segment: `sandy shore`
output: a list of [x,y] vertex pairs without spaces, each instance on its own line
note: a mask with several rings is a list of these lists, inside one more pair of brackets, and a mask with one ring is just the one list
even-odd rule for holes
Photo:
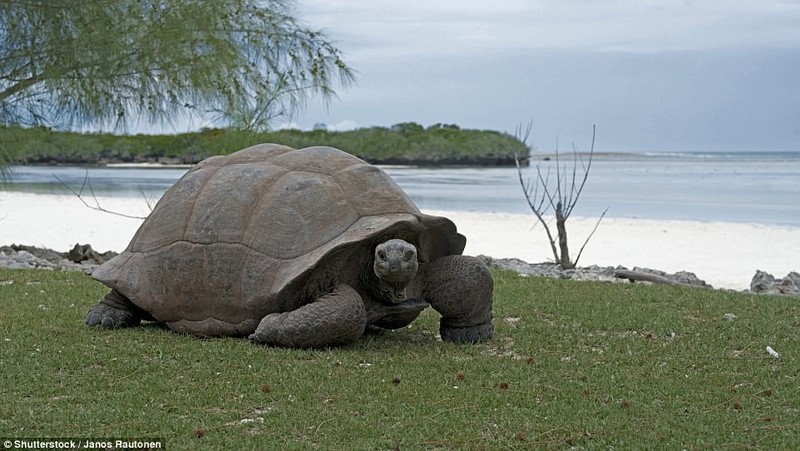
[[[594,265],[608,266],[645,267],[671,272],[684,270],[696,273],[699,277],[717,288],[747,289],[756,270],[762,270],[779,277],[800,269],[800,228],[783,227],[736,223],[605,218],[584,251],[579,263],[583,266]],[[93,210],[86,207],[74,196],[45,195],[0,191],[0,244],[22,244],[46,247],[59,251],[68,251],[75,243],[90,244],[99,251],[124,249],[142,221]],[[515,257],[534,263],[552,260],[552,253],[541,225],[532,228],[535,218],[531,215],[491,213],[429,211],[428,213],[450,217],[469,240],[465,253],[473,255],[483,254],[495,257]],[[103,208],[125,214],[145,217],[150,211],[142,198],[103,197],[100,201]],[[571,218],[568,224],[571,248],[576,253],[596,223],[596,218]]]

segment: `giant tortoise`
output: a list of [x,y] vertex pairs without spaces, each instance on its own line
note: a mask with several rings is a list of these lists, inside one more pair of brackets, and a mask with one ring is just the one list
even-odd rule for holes
[[441,314],[440,335],[444,341],[472,343],[491,338],[493,280],[487,267],[475,257],[461,255],[467,241],[448,218],[422,214],[400,187],[382,170],[340,150],[329,147],[294,148],[273,144],[261,144],[224,156],[215,156],[198,163],[167,191],[122,253],[94,270],[91,275],[112,290],[86,314],[86,324],[108,328],[134,326],[145,320],[162,322],[175,331],[203,336],[247,336],[254,342],[287,347],[324,347],[349,343],[358,339],[369,325],[390,329],[408,326],[428,305]]

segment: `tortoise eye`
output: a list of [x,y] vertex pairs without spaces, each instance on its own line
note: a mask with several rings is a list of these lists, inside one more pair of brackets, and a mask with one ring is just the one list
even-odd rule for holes
[[382,260],[385,260],[387,257],[387,255],[385,251],[383,250],[379,250],[377,253],[378,257]]
[[414,254],[413,252],[409,250],[410,251],[406,251],[404,255],[404,259],[408,261],[412,260],[414,258]]

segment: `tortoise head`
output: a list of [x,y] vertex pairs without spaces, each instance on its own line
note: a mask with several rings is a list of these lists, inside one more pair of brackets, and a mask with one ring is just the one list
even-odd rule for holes
[[418,269],[417,252],[416,247],[412,244],[400,239],[391,239],[376,246],[374,258],[374,271],[377,277],[382,281],[395,285],[405,285],[415,278]]

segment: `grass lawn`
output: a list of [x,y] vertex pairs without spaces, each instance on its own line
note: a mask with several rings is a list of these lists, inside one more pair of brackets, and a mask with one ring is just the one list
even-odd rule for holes
[[[462,346],[437,342],[438,316],[429,310],[408,329],[367,334],[354,346],[322,351],[299,351],[256,346],[243,339],[197,339],[152,326],[114,331],[91,329],[82,324],[85,311],[107,291],[103,286],[76,272],[1,270],[0,279],[0,438],[89,438],[162,439],[168,449],[512,449],[549,448],[688,449],[729,448],[792,449],[800,445],[800,299],[747,295],[713,290],[524,278],[508,272],[495,272],[495,338],[484,345]],[[780,353],[780,359],[769,356],[767,346]]]

